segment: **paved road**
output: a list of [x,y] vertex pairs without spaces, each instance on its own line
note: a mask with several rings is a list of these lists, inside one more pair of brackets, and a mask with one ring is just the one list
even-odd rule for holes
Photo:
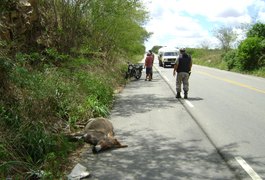
[[118,180],[122,179],[143,180],[164,179],[168,180],[183,179],[193,179],[197,180],[204,179],[230,179],[228,180],[238,179],[228,165],[220,155],[215,145],[201,127],[182,101],[175,98],[175,94],[167,83],[157,71],[155,71],[153,81],[144,81],[144,77],[137,81],[133,80],[126,86],[122,93],[118,94],[110,118],[114,126],[117,138],[123,143],[128,145],[128,148],[119,149],[105,152],[98,154],[92,154],[90,150],[83,154],[81,164],[87,167],[91,174],[90,179],[100,179],[104,180],[113,179]]
[[[265,121],[265,79],[252,76],[245,75],[199,66],[194,66],[190,80],[191,89],[190,90],[190,99],[187,101],[182,101],[194,118],[227,161],[237,168],[245,169],[244,172],[246,172],[254,179],[265,179]],[[156,66],[161,75],[169,84],[172,89],[176,88],[173,77],[171,68],[164,68]]]

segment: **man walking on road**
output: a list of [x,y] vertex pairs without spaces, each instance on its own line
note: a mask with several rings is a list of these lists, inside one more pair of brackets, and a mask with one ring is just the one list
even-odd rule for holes
[[176,89],[177,93],[176,98],[181,98],[180,91],[181,93],[181,86],[183,83],[184,97],[186,99],[188,98],[189,84],[189,78],[191,70],[192,64],[192,60],[191,56],[187,54],[185,48],[181,48],[179,57],[176,61],[173,72],[173,75],[174,77],[177,71],[176,84]]

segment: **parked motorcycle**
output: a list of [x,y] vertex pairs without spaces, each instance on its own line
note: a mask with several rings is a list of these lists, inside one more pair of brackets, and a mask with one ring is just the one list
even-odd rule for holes
[[128,63],[128,69],[125,76],[126,79],[133,77],[134,77],[138,80],[139,78],[140,80],[141,74],[142,76],[143,64],[139,63],[137,64],[133,64],[129,62]]

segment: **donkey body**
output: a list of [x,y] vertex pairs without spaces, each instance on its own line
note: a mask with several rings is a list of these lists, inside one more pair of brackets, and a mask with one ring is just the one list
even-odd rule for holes
[[92,118],[88,123],[84,129],[83,136],[84,141],[93,145],[93,152],[96,153],[105,150],[115,148],[120,148],[127,147],[127,145],[121,145],[119,141],[114,137],[114,129],[112,124],[108,119],[104,118]]

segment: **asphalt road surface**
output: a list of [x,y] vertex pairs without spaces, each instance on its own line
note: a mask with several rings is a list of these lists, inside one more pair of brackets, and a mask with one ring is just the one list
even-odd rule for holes
[[[192,115],[201,128],[213,143],[221,154],[231,167],[236,168],[239,177],[250,177],[250,179],[265,179],[265,104],[265,79],[252,76],[244,75],[195,65],[192,69],[192,74],[190,78],[190,92],[188,101],[182,101],[184,105]],[[156,66],[161,75],[173,90],[175,90],[175,84],[171,68],[164,68]]]
[[154,70],[153,81],[144,81],[145,72],[140,80],[132,80],[121,93],[117,95],[114,107],[109,118],[114,125],[116,136],[122,144],[127,144],[128,148],[117,149],[96,154],[92,154],[90,148],[85,152],[80,163],[86,167],[91,174],[89,179],[113,179],[117,180],[122,179],[173,179],[253,179],[257,180],[265,178],[265,131],[265,110],[265,79],[197,66],[193,67],[190,79],[189,100],[175,99],[175,78],[171,75],[174,69],[159,67],[156,60]]

